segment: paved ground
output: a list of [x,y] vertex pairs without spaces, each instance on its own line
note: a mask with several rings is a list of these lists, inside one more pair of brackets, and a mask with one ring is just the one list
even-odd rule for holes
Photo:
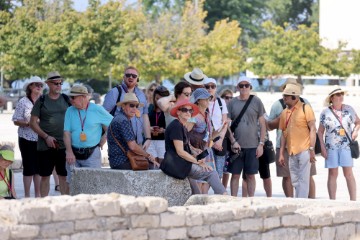
[[[17,127],[12,124],[11,120],[12,114],[9,113],[0,114],[0,141],[16,142],[15,157],[20,164],[21,156],[17,144]],[[317,170],[318,174],[314,177],[316,184],[316,195],[318,199],[328,199],[327,186],[327,171],[324,167],[324,160],[321,156],[317,156]],[[319,92],[319,94],[305,96],[310,102],[314,109],[317,119],[319,116],[320,112],[323,108],[323,102],[326,93]],[[281,185],[281,178],[276,177],[275,165],[271,163],[271,171],[273,187],[273,197],[284,197],[283,191]],[[348,200],[349,196],[347,190],[346,183],[341,170],[339,170],[337,199],[342,200]],[[272,104],[272,103],[281,97],[280,93],[271,94],[267,93],[259,93],[258,95],[263,101],[268,113]],[[15,174],[15,187],[19,198],[23,198],[24,194],[22,182],[22,174],[20,169]],[[257,184],[255,196],[265,196],[265,193],[263,189],[261,180],[257,175]],[[360,159],[355,160],[354,173],[356,180],[360,175],[360,164],[358,163]],[[354,103],[358,102],[358,97],[346,97],[344,101],[356,107]],[[51,190],[50,195],[58,195],[59,193],[54,191],[55,186],[52,177],[51,179]],[[275,144],[275,133],[274,131],[269,134],[271,138]],[[105,148],[102,152],[103,156],[107,157],[107,152]],[[360,201],[360,192],[358,189],[357,197]],[[356,109],[359,114],[360,112],[360,106]],[[241,196],[241,187],[238,195]],[[357,185],[360,185],[359,180]]]

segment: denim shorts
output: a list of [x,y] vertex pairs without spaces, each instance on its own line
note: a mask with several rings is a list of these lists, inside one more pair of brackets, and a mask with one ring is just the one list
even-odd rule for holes
[[244,173],[249,175],[253,175],[258,173],[259,165],[259,161],[257,157],[256,159],[256,148],[244,148],[240,150],[243,152],[242,153],[242,157],[239,157],[233,161],[234,162],[229,163],[228,170],[231,174],[241,174],[241,173],[244,168]]
[[327,158],[325,161],[325,168],[329,168],[346,167],[353,167],[353,158],[351,157],[351,153],[350,149],[337,149],[331,150],[333,149],[327,149]]

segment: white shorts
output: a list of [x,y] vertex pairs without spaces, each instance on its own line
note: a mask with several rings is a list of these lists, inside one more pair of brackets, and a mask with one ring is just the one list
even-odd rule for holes
[[155,157],[155,158],[159,158],[163,159],[164,158],[165,150],[165,140],[151,140],[151,142],[147,150],[147,154],[148,153]]

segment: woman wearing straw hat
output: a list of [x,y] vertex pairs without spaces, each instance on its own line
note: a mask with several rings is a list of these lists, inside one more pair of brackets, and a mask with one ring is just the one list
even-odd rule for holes
[[[344,176],[346,180],[350,198],[350,200],[356,201],[356,182],[352,171],[353,163],[349,146],[350,142],[347,135],[353,140],[356,140],[360,126],[360,120],[354,109],[350,105],[343,104],[345,91],[338,86],[335,86],[326,98],[325,103],[326,108],[321,112],[318,133],[321,145],[321,154],[325,159],[325,168],[329,169],[328,181],[327,185],[330,199],[336,199],[338,167],[342,167]],[[325,143],[324,140],[324,132],[325,134]]]
[[226,190],[221,183],[216,171],[214,170],[204,162],[204,158],[198,159],[193,155],[189,145],[189,138],[187,129],[185,125],[191,117],[197,115],[199,112],[197,105],[193,104],[187,100],[177,101],[177,104],[171,109],[170,114],[176,119],[170,123],[166,130],[165,135],[166,153],[160,167],[165,174],[181,179],[185,179],[187,177],[193,179],[206,181],[213,189],[215,194],[226,194]]
[[31,112],[36,101],[41,95],[43,90],[44,82],[38,76],[34,76],[28,81],[24,84],[23,89],[26,93],[26,96],[20,99],[16,107],[12,120],[16,126],[19,126],[18,131],[19,140],[18,138],[20,153],[21,151],[23,170],[23,181],[24,187],[25,197],[30,197],[30,189],[32,181],[34,181],[34,187],[35,197],[40,197],[40,182],[41,178],[39,175],[39,167],[37,149],[38,134],[33,131],[30,127],[29,124],[31,116]]
[[9,169],[9,166],[13,163],[14,159],[14,155],[13,146],[0,144],[0,199],[7,198],[9,199],[16,198],[16,194],[14,186],[14,175],[12,174],[12,170]]

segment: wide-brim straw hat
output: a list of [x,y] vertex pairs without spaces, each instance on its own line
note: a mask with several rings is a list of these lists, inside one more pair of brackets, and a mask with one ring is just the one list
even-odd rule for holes
[[39,77],[38,76],[34,76],[32,77],[27,81],[25,83],[23,87],[23,90],[26,91],[29,85],[33,83],[42,83],[40,84],[44,85],[44,81]]
[[178,117],[177,113],[178,109],[184,106],[191,106],[194,111],[191,116],[196,116],[199,112],[198,106],[192,103],[187,99],[183,99],[185,100],[178,101],[175,105],[170,111],[170,115],[176,118]]
[[54,71],[50,72],[47,74],[47,76],[46,82],[48,81],[63,80],[63,79],[59,73],[60,72]]
[[300,96],[301,94],[301,86],[298,84],[287,84],[284,90],[283,91],[283,95]]
[[295,78],[288,78],[285,82],[285,83],[281,85],[279,89],[281,90],[279,91],[283,91],[285,88],[287,84],[293,84],[298,85],[302,88],[300,89],[303,89],[303,85],[298,82]]
[[69,93],[68,96],[74,96],[89,95],[88,91],[86,87],[82,85],[73,85],[71,88]]
[[124,97],[122,101],[117,103],[117,106],[122,106],[123,104],[130,103],[135,103],[139,104],[139,107],[143,107],[144,105],[144,104],[139,102],[139,100],[136,95],[135,93],[126,93],[124,96]]
[[184,79],[191,84],[196,85],[203,85],[204,83],[204,79],[208,77],[203,73],[203,71],[202,70],[198,68],[194,68],[192,72],[189,72],[184,75]]
[[338,86],[337,85],[333,87],[326,98],[324,102],[325,107],[326,106],[330,106],[331,105],[330,100],[331,102],[331,97],[335,94],[339,93],[343,93],[345,94],[348,92],[344,90],[343,90]]

